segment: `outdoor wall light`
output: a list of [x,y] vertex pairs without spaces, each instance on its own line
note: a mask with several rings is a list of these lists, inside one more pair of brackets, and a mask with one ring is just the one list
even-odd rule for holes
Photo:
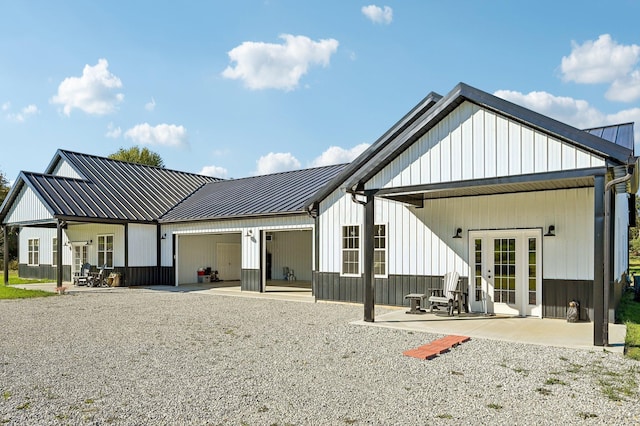
[[550,225],[548,228],[547,234],[546,232],[544,235],[546,237],[551,237],[556,236],[555,233],[555,227],[554,225]]
[[247,230],[245,236],[248,237],[252,237],[253,235],[253,231],[254,230],[251,229]]
[[161,240],[165,240],[167,237],[166,233],[165,233],[161,236]]
[[462,233],[462,229],[461,228],[457,228],[456,231],[455,235],[452,237],[455,239],[460,239],[462,238],[461,233]]

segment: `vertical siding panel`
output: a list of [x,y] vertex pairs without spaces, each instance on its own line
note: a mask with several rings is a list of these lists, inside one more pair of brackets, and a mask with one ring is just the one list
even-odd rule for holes
[[472,138],[470,142],[473,148],[472,153],[473,169],[472,178],[478,178],[480,179],[485,177],[485,131],[485,125],[484,110],[474,105],[473,107]]
[[562,170],[574,169],[576,165],[576,149],[566,144],[562,144]]
[[534,167],[535,155],[533,137],[534,137],[533,132],[530,128],[522,127],[521,135],[522,139],[522,149],[521,153],[522,169],[522,174],[528,174],[533,173],[535,169]]
[[505,176],[509,174],[509,124],[507,120],[499,116],[496,116],[496,176]]
[[416,275],[422,275],[425,273],[424,262],[425,254],[424,249],[425,231],[425,227],[424,223],[420,220],[416,210],[414,208],[411,215],[415,217],[416,229],[415,237],[416,241],[414,246],[416,251],[415,270]]
[[554,139],[547,137],[548,141],[547,143],[548,149],[548,167],[547,171],[556,171],[561,170],[562,166],[562,147],[560,142]]
[[463,172],[462,170],[465,164],[463,164],[462,147],[462,128],[464,125],[464,104],[452,113],[452,118],[450,122],[451,128],[451,139],[450,163],[449,161],[451,171],[450,180],[455,181],[461,180]]
[[542,134],[538,132],[534,132],[534,172],[543,172],[547,171],[547,138]]
[[586,168],[591,167],[591,156],[585,152],[577,149],[576,154],[576,168]]
[[440,156],[440,171],[441,181],[446,182],[451,181],[451,130],[450,125],[452,119],[448,116],[442,120],[443,126],[441,127]]
[[472,104],[465,102],[463,105],[463,113],[461,151],[462,158],[460,162],[462,169],[462,174],[461,178],[464,180],[472,179],[474,175],[474,147],[475,143],[474,138],[474,133],[473,122],[474,118],[473,114],[474,110]]
[[484,159],[485,163],[484,172],[484,177],[487,178],[497,176],[497,120],[496,114],[486,111],[485,110],[484,115],[485,130],[484,135],[484,143],[485,152]]
[[517,175],[522,173],[522,163],[521,134],[522,126],[519,124],[509,120],[509,142],[508,140],[509,148],[509,175]]
[[440,169],[441,159],[441,146],[438,142],[438,138],[436,138],[436,135],[439,136],[441,132],[442,127],[442,123],[439,123],[432,132],[433,138],[433,146],[431,149],[431,166],[430,164],[431,172],[431,183],[437,183],[441,182],[441,173]]

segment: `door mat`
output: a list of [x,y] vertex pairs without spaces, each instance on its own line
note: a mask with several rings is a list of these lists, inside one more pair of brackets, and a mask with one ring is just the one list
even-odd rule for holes
[[420,359],[428,360],[447,352],[452,348],[457,346],[462,343],[469,341],[471,337],[454,335],[450,335],[443,338],[438,339],[414,349],[411,349],[403,352],[404,355]]

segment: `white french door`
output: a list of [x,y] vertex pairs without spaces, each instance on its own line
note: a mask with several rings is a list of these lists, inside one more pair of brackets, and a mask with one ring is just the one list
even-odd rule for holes
[[523,230],[469,231],[469,263],[470,267],[469,278],[469,299],[471,310],[475,312],[542,317],[542,234],[540,228]]
[[73,256],[73,265],[74,269],[71,273],[80,273],[83,264],[88,263],[88,252],[87,247],[84,242],[81,245],[77,244],[72,244]]

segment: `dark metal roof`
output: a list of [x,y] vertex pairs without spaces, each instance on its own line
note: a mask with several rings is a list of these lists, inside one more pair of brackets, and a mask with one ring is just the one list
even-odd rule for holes
[[462,103],[468,101],[518,122],[552,135],[565,142],[618,164],[625,164],[633,154],[633,150],[621,145],[616,144],[596,135],[575,128],[462,83],[460,83],[444,97],[437,98],[437,103],[424,109],[412,109],[417,112],[406,125],[399,128],[395,132],[389,131],[353,162],[347,173],[342,174],[328,185],[309,202],[307,207],[310,211],[323,199],[339,187],[345,187],[350,191],[363,189],[364,184]]
[[159,219],[160,222],[170,222],[191,221],[299,213],[305,213],[305,207],[307,200],[343,170],[348,165],[342,164],[239,179],[208,183]]
[[634,150],[634,122],[626,123],[593,128],[589,129],[585,129],[586,132],[631,150]]
[[[148,222],[156,220],[168,210],[206,183],[219,180],[215,178],[160,168],[113,160],[107,158],[67,151],[59,150],[47,170],[46,174],[25,172],[21,173],[0,211],[0,217],[3,221],[9,208],[25,184],[31,188],[54,216],[67,218]],[[55,176],[51,174],[59,162],[66,160],[83,179]]]

